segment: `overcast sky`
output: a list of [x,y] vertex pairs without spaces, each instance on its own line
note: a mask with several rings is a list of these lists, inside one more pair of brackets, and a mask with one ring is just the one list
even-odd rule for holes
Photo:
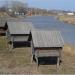
[[[28,3],[29,6],[31,7],[35,7],[49,9],[55,9],[59,10],[57,9],[66,10],[71,10],[75,11],[75,0],[17,0],[15,1],[20,1]],[[0,0],[0,6],[5,3],[3,2],[7,0]],[[10,1],[11,0],[9,0],[9,1]]]

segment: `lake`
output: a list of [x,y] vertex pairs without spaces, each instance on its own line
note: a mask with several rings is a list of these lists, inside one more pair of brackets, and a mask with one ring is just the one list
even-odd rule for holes
[[35,27],[40,29],[44,29],[45,31],[45,29],[50,30],[60,30],[62,35],[64,39],[64,42],[70,44],[75,45],[75,25],[70,24],[62,22],[56,19],[52,16],[30,16],[32,17],[27,17],[23,20],[27,22],[32,22],[34,26]]

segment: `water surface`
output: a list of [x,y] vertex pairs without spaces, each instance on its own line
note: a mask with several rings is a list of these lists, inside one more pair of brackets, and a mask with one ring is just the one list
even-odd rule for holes
[[35,27],[41,29],[54,30],[60,30],[62,35],[64,39],[64,42],[70,44],[75,45],[75,25],[70,24],[62,22],[58,20],[57,20],[52,16],[30,16],[32,17],[27,17],[23,20],[27,22],[32,22],[34,26]]

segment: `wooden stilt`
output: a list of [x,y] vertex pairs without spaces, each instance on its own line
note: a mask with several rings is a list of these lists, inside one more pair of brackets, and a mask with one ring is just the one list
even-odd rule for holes
[[12,50],[14,47],[14,37],[12,37]]
[[12,50],[14,47],[14,42],[12,42]]
[[36,55],[35,57],[37,64],[37,68],[39,65],[38,57]]
[[39,66],[38,56],[36,60],[37,60],[37,66]]
[[34,51],[32,40],[31,43],[31,50],[32,48],[31,55],[31,62],[33,62],[33,56],[34,58],[33,49]]
[[33,61],[33,53],[31,56],[31,64]]
[[57,60],[57,68],[59,68],[60,62],[60,57],[58,57]]

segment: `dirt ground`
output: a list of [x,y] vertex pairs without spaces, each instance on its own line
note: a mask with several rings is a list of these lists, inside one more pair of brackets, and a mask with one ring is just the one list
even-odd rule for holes
[[62,51],[62,59],[61,57],[62,61],[60,65],[60,69],[57,69],[56,64],[52,65],[51,64],[47,65],[48,64],[43,65],[39,65],[39,67],[37,67],[37,63],[35,62],[31,62],[31,49],[30,47],[20,48],[16,48],[12,49],[10,48],[11,46],[6,45],[7,43],[7,41],[1,41],[7,38],[4,37],[0,37],[0,46],[1,44],[0,48],[2,46],[2,42],[3,42],[3,46],[0,50],[0,74],[75,74],[75,47],[74,47],[70,45],[65,45]]

